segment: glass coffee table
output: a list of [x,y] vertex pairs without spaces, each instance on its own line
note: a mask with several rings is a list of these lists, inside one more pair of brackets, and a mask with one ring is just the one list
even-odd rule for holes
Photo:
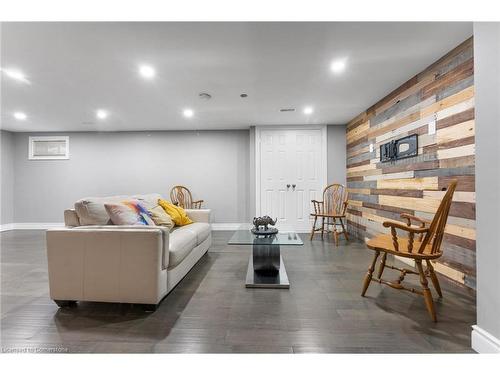
[[245,224],[236,231],[227,243],[230,245],[251,245],[253,247],[248,266],[245,286],[248,288],[281,288],[288,289],[290,285],[283,260],[280,251],[280,245],[293,246],[301,246],[303,243],[299,235],[294,232],[281,232],[271,235],[256,235],[251,232],[252,224]]

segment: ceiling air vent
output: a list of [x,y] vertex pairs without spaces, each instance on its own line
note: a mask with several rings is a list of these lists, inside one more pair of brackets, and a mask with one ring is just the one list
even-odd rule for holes
[[284,108],[279,110],[281,111],[279,112],[294,112],[295,110],[295,108]]
[[199,98],[203,100],[209,100],[213,97],[209,94],[204,92],[200,93],[199,94]]

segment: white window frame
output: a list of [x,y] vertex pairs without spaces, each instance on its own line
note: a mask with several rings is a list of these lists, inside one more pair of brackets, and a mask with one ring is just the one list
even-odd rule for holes
[[[62,160],[69,159],[69,136],[29,136],[29,145],[28,160]],[[66,145],[66,151],[64,155],[50,156],[37,156],[33,154],[34,150],[33,144],[38,141],[65,141]]]

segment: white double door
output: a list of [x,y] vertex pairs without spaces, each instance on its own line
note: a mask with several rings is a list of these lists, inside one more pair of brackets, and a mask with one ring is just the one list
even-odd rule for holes
[[305,232],[310,230],[311,223],[310,214],[312,209],[311,200],[315,199],[320,200],[323,189],[326,183],[326,129],[321,127],[316,129],[261,129],[257,134],[260,149],[257,155],[258,170],[257,183],[260,194],[257,194],[257,214],[262,215],[268,215],[279,220],[277,225],[280,230],[290,230]]

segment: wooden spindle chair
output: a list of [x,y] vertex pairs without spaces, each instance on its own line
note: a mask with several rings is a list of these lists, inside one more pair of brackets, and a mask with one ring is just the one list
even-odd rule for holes
[[170,198],[172,203],[185,209],[200,209],[203,202],[202,200],[193,201],[192,195],[189,189],[181,185],[177,185],[172,188],[170,192]]
[[[338,246],[338,240],[339,234],[343,234],[346,240],[348,241],[348,235],[342,219],[345,219],[345,215],[347,207],[348,195],[346,187],[340,184],[330,184],[323,191],[323,201],[311,200],[315,212],[310,214],[314,218],[310,238],[312,240],[315,232],[321,231],[321,238],[323,239],[326,223],[326,232],[329,233],[329,225],[334,226],[332,231],[336,246]],[[337,231],[337,219],[342,227],[342,232]],[[321,227],[315,227],[319,218],[321,219]]]
[[[376,253],[365,277],[361,295],[364,296],[371,281],[387,285],[396,289],[409,291],[424,296],[426,307],[433,321],[437,321],[436,313],[431,292],[428,286],[427,278],[429,276],[438,294],[442,298],[442,293],[437,276],[432,265],[431,261],[442,256],[441,245],[453,195],[458,181],[452,180],[431,222],[405,213],[401,214],[401,218],[406,219],[406,225],[398,222],[385,221],[383,227],[390,228],[391,234],[381,234],[367,241],[367,247]],[[386,265],[387,253],[414,260],[417,272],[411,269]],[[410,288],[402,284],[406,274],[414,274],[419,276],[422,289]],[[401,272],[399,278],[394,281],[388,281],[381,278],[385,267]],[[377,277],[372,276],[380,253],[383,253],[380,263]],[[407,238],[398,237],[398,230],[409,233]],[[424,272],[422,261],[426,262],[427,267]]]

